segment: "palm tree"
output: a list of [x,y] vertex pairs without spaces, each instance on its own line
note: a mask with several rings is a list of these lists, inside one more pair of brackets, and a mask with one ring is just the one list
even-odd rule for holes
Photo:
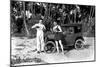
[[25,29],[28,37],[30,34],[28,30],[25,18],[25,2],[23,2],[23,11],[24,23]]

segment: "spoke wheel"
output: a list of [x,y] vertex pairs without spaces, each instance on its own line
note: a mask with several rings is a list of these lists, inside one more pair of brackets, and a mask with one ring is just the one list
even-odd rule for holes
[[77,39],[75,43],[75,49],[82,49],[84,44],[84,40],[80,39]]
[[51,41],[48,41],[45,46],[44,49],[46,53],[54,53],[56,49],[55,47],[55,43]]

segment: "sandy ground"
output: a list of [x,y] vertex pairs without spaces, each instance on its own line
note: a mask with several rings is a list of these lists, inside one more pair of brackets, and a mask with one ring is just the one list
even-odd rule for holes
[[21,58],[21,59],[29,57],[30,58],[40,58],[42,61],[38,63],[34,61],[25,63],[15,64],[16,65],[23,65],[38,64],[51,63],[55,63],[68,62],[72,62],[85,61],[89,61],[94,60],[94,38],[92,37],[87,37],[89,38],[85,37],[86,45],[90,45],[89,46],[88,48],[81,49],[83,50],[78,50],[74,49],[69,51],[70,52],[66,51],[65,50],[65,54],[59,53],[60,54],[56,53],[48,54],[44,53],[38,54],[35,52],[36,47],[36,43],[35,39],[36,41],[35,37],[34,39],[21,38],[17,37],[12,37],[11,40],[12,48],[11,46],[12,51],[11,56],[20,56]]

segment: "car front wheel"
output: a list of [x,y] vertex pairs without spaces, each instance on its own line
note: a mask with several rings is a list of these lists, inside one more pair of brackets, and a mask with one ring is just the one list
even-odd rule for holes
[[45,46],[44,49],[46,54],[47,53],[54,53],[56,49],[55,44],[53,41],[48,41]]

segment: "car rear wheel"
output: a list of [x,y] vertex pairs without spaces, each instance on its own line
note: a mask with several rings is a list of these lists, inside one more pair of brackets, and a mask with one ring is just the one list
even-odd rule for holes
[[82,39],[77,39],[75,42],[75,49],[82,49],[84,44],[84,40]]
[[45,46],[44,49],[45,53],[54,53],[56,49],[55,44],[53,41],[48,41]]

